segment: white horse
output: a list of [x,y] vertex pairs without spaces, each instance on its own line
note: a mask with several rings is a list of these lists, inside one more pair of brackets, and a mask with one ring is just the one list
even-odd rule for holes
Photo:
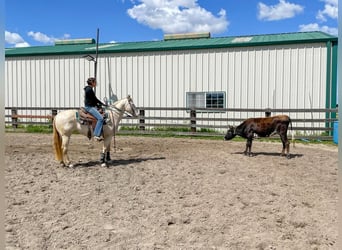
[[[88,136],[89,130],[89,125],[82,125],[77,118],[77,114],[78,110],[66,110],[58,113],[55,117],[53,121],[53,129],[54,151],[56,160],[60,162],[64,166],[74,167],[69,159],[68,154],[68,147],[72,133],[76,131],[83,135]],[[110,161],[110,145],[112,138],[117,130],[120,122],[125,112],[126,112],[135,117],[139,114],[135,106],[131,97],[127,95],[127,97],[117,101],[113,105],[109,105],[107,108],[109,120],[107,122],[103,127],[103,134],[104,138],[103,143],[103,149],[101,155],[101,166],[107,166],[106,161]],[[91,128],[91,136],[94,134]]]

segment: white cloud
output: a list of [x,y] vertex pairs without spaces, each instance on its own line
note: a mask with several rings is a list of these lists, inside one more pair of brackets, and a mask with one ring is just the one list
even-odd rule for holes
[[31,31],[26,34],[31,37],[36,41],[39,42],[46,44],[51,44],[55,42],[57,40],[63,39],[67,39],[71,37],[70,36],[69,34],[64,34],[62,38],[56,38],[52,36],[49,36],[43,33],[39,32],[37,32]]
[[319,10],[316,17],[319,20],[323,22],[325,22],[327,21],[327,17],[334,19],[337,19],[338,17],[338,0],[323,0],[325,3],[324,9],[323,10]]
[[276,5],[271,5],[269,6],[261,2],[258,3],[258,10],[259,8],[258,18],[261,20],[273,21],[291,18],[298,14],[302,12],[304,8],[300,5],[295,4],[288,2],[284,0],[279,0],[279,3]]
[[[338,0],[322,0],[325,4],[323,10],[319,10],[316,16],[316,19],[323,23],[328,21],[327,18],[336,19],[337,21],[338,15]],[[320,31],[336,36],[338,35],[338,28],[336,27],[330,27],[326,25],[321,25],[317,23],[311,23],[309,24],[304,24],[299,26],[299,30],[304,32],[309,31]]]
[[338,29],[333,27],[323,26],[318,25],[320,24],[314,23],[310,23],[312,24],[301,25],[299,26],[299,30],[302,32],[316,31],[320,31],[336,36],[338,33]]
[[36,41],[46,44],[50,44],[54,42],[56,39],[54,37],[50,37],[45,34],[44,34],[40,32],[37,32],[31,31],[26,34],[31,37]]
[[21,42],[23,43],[17,43],[16,42],[15,47],[19,48],[22,47],[30,47],[30,44],[26,42]]
[[203,32],[220,33],[226,31],[229,24],[226,17],[226,11],[222,8],[216,17],[212,13],[201,7],[197,4],[197,0],[139,0],[139,4],[135,5],[130,9],[127,12],[130,17],[136,20],[140,23],[148,26],[154,29],[161,29],[165,33],[175,33],[198,32]]
[[28,47],[30,46],[20,35],[16,33],[12,33],[8,31],[5,31],[5,42],[9,44],[14,45],[14,47]]
[[[17,33],[12,33],[8,31],[5,31],[5,41],[7,44],[14,45],[14,47],[27,47],[32,46],[22,38],[22,36]],[[50,37],[40,32],[37,32],[31,31],[26,34],[34,40],[41,43],[46,44],[50,44],[54,43],[57,38],[52,37]],[[64,34],[62,38],[58,38],[59,39],[66,39],[70,38],[70,34]]]

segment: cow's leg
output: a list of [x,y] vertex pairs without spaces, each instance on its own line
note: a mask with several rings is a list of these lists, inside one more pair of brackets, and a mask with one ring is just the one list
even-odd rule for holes
[[252,139],[253,138],[248,138],[246,144],[246,148],[244,154],[245,152],[245,155],[251,156]]
[[286,152],[286,156],[289,160],[290,156],[290,152],[289,154],[290,148],[290,142],[285,134],[285,142]]
[[288,141],[287,134],[285,133],[280,135],[281,136],[281,140],[283,145],[283,150],[282,148],[281,156],[285,156],[285,149],[286,151],[286,157],[289,158],[290,158],[289,150],[290,144],[289,139]]
[[290,143],[288,139],[286,142],[286,152],[287,154],[286,156],[289,160],[290,158],[290,152],[289,154],[290,148]]
[[248,139],[246,142],[246,147],[244,153],[246,155],[247,155],[248,149]]
[[286,147],[285,142],[283,138],[281,138],[282,143],[283,147],[282,146],[281,156],[284,156],[285,154],[285,149]]

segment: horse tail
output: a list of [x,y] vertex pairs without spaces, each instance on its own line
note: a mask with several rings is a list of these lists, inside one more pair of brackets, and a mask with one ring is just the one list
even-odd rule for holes
[[58,131],[57,130],[55,122],[55,118],[53,121],[53,142],[55,157],[56,160],[60,162],[63,160],[62,142],[62,139]]

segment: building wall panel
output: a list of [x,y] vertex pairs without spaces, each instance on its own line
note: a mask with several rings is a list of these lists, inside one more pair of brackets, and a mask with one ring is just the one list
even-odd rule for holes
[[[99,84],[96,90],[97,96],[101,99],[106,98],[113,101],[131,94],[138,107],[186,107],[186,92],[224,91],[226,95],[226,108],[324,108],[326,103],[326,87],[327,49],[325,44],[314,44],[276,45],[253,47],[243,47],[197,50],[126,53],[99,54],[97,76]],[[73,56],[43,56],[19,58],[13,57],[6,59],[5,107],[68,107],[83,106],[83,90],[87,78],[94,75],[94,62],[88,61],[78,55]],[[256,116],[254,113],[231,114],[227,113],[201,114],[212,117],[226,117],[237,118],[241,116]],[[177,115],[189,115],[182,112]]]

